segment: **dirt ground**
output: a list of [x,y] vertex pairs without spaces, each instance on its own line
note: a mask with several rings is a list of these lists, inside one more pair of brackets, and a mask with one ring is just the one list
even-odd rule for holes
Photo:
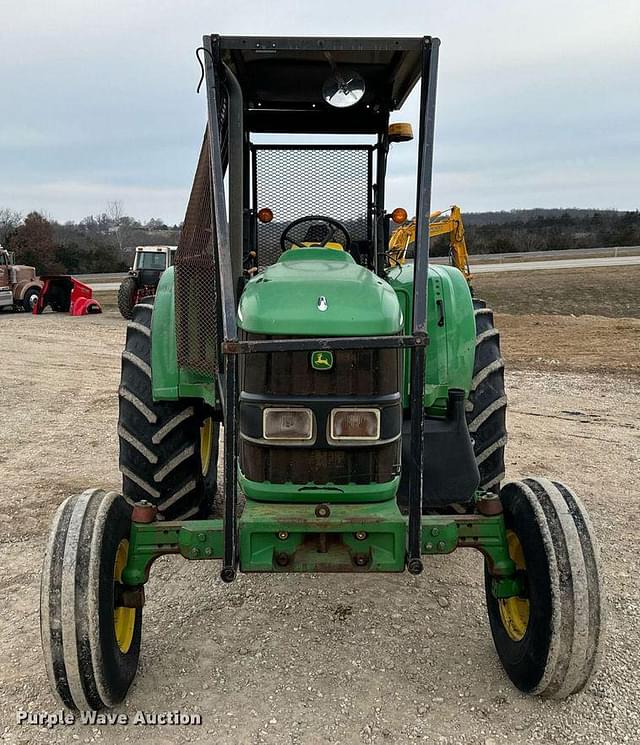
[[145,611],[140,672],[120,713],[179,711],[202,714],[202,726],[59,726],[52,729],[16,724],[18,709],[45,712],[57,710],[44,674],[38,626],[38,588],[44,538],[56,505],[67,495],[93,485],[118,490],[116,396],[125,324],[114,312],[97,317],[6,315],[0,316],[0,394],[3,416],[0,426],[0,603],[0,735],[6,743],[67,742],[126,743],[363,743],[612,743],[635,742],[640,725],[640,589],[635,528],[640,491],[640,319],[504,314],[498,317],[508,366],[509,420],[508,476],[540,475],[563,479],[586,501],[601,543],[609,608],[607,643],[602,670],[587,692],[560,703],[521,696],[503,675],[493,648],[484,606],[481,556],[463,551],[430,560],[423,576],[245,575],[229,587],[218,579],[218,565],[169,557],[154,564]]
[[[610,318],[640,318],[640,265],[621,267],[582,268],[558,271],[554,270],[521,271],[505,273],[480,273],[474,276],[473,285],[477,295],[487,300],[490,306],[504,313],[552,315],[580,315],[602,316]],[[606,349],[602,357],[606,359]]]

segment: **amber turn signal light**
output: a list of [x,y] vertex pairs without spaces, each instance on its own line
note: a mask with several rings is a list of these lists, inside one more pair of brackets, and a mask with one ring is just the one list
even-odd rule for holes
[[395,208],[391,214],[391,218],[395,224],[401,224],[407,221],[408,217],[407,211],[403,208]]
[[388,137],[390,142],[405,142],[413,140],[413,131],[410,123],[402,122],[390,124],[388,128]]
[[257,214],[258,220],[263,223],[270,223],[273,219],[273,213],[271,209],[267,208],[261,208]]

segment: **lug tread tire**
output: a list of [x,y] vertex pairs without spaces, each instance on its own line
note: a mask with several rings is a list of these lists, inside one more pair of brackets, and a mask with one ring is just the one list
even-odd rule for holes
[[43,565],[40,612],[41,637],[47,675],[56,696],[66,708],[81,710],[96,710],[117,704],[123,700],[135,676],[140,653],[142,610],[137,610],[131,645],[126,653],[121,652],[116,642],[113,621],[113,570],[117,548],[121,540],[130,537],[131,507],[119,494],[93,489],[68,498],[60,507],[55,515]]
[[550,698],[562,699],[585,688],[598,668],[601,656],[604,630],[604,605],[598,549],[588,517],[580,502],[566,486],[541,478],[527,478],[522,481],[505,483],[501,493],[507,529],[515,529],[523,545],[528,578],[531,607],[527,632],[520,642],[510,641],[502,625],[497,604],[491,593],[490,579],[487,573],[486,592],[492,632],[496,648],[507,673],[516,686],[526,692]]
[[151,320],[153,308],[153,298],[145,298],[143,302],[136,305],[127,328],[126,345],[122,357],[122,370],[119,394],[119,415],[118,430],[120,449],[120,467],[123,477],[123,495],[131,503],[146,500],[157,506],[159,519],[173,520],[206,517],[215,496],[218,452],[218,425],[215,426],[209,472],[203,475],[200,454],[200,426],[205,416],[201,403],[182,399],[177,401],[153,401],[151,381]]
[[137,290],[137,283],[134,277],[126,277],[122,282],[118,290],[118,296],[117,300],[118,304],[118,308],[122,316],[127,320],[131,320],[135,303],[135,299]]
[[467,403],[466,416],[480,473],[480,487],[498,493],[505,473],[504,453],[507,440],[506,417],[507,400],[504,382],[504,363],[501,355],[499,334],[494,325],[493,313],[483,300],[474,298],[473,302],[476,328],[476,347],[472,385]]

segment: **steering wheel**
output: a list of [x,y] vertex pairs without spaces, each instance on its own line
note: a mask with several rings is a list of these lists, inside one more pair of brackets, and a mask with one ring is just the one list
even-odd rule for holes
[[349,251],[351,240],[349,233],[344,225],[330,217],[312,215],[293,220],[284,230],[280,239],[281,250],[285,251],[292,246],[305,247],[305,243],[313,243],[323,247],[333,240],[337,232],[341,232],[344,237],[343,250]]

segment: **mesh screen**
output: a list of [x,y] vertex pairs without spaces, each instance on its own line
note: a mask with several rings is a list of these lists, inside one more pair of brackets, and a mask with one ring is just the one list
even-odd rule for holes
[[175,289],[177,357],[179,365],[201,373],[212,374],[218,371],[217,295],[216,268],[214,257],[214,239],[212,229],[210,154],[208,136],[205,135],[179,241],[175,259]]
[[[320,215],[330,217],[344,224],[352,240],[369,240],[369,208],[371,197],[371,150],[367,147],[343,148],[314,146],[305,148],[254,146],[254,205],[256,209],[267,207],[273,211],[274,219],[269,223],[258,222],[256,244],[258,266],[263,267],[274,263],[281,254],[280,236],[290,222],[303,216]],[[341,242],[340,234],[336,234],[336,239]]]

